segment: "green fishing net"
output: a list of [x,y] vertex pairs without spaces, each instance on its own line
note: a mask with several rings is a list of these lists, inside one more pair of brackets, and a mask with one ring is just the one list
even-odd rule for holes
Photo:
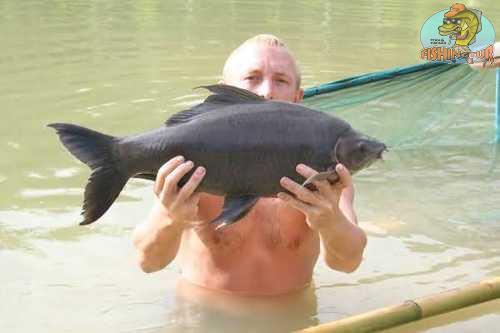
[[494,123],[495,117],[495,70],[475,70],[466,65],[433,64],[429,63],[363,75],[354,78],[338,81],[307,89],[304,103],[316,109],[334,113],[347,120],[355,127],[370,135],[382,139],[394,148],[430,146],[475,146],[493,143],[495,133]]

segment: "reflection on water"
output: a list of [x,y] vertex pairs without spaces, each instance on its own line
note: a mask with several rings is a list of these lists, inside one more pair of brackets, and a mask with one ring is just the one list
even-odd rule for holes
[[[52,122],[74,122],[112,135],[131,135],[161,126],[168,115],[201,101],[205,93],[191,88],[218,81],[225,58],[241,41],[257,33],[272,32],[285,39],[300,61],[305,87],[357,74],[418,62],[420,24],[430,15],[446,6],[427,1],[411,4],[393,1],[251,1],[110,1],[6,1],[0,1],[0,30],[2,34],[0,60],[0,104],[3,110],[0,125],[0,286],[0,332],[93,332],[278,331],[321,323],[500,275],[500,171],[498,147],[491,145],[494,99],[493,75],[472,72],[463,67],[455,74],[428,81],[422,76],[411,82],[385,83],[383,94],[379,86],[336,95],[333,110],[363,131],[386,141],[392,147],[384,163],[378,163],[356,176],[356,211],[369,239],[361,269],[350,275],[332,271],[319,261],[314,274],[315,285],[293,301],[273,300],[269,302],[249,301],[190,288],[175,289],[178,273],[176,264],[149,276],[138,270],[130,238],[134,226],[145,218],[152,203],[152,182],[135,180],[128,183],[119,199],[99,222],[88,227],[79,227],[82,191],[90,171],[63,150],[52,130],[44,126]],[[472,316],[451,314],[438,324],[425,322],[417,330],[461,331],[481,327],[493,328],[499,313],[482,307]],[[496,0],[486,0],[475,3],[496,26],[500,26],[500,9]],[[357,106],[344,103],[347,97],[368,102]],[[307,102],[320,107],[321,102]]]

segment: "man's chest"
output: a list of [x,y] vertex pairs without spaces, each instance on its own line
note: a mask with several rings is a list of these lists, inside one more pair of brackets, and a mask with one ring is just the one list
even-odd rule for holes
[[[303,245],[313,241],[315,236],[311,229],[306,224],[304,215],[298,211],[288,207],[278,199],[274,198],[262,198],[257,203],[245,217],[236,223],[224,229],[216,231],[209,226],[202,234],[198,233],[201,239],[214,251],[221,251],[230,249],[234,251],[243,250],[252,250],[252,252],[265,250],[288,251],[298,251]],[[223,200],[218,197],[211,197],[200,205],[200,217],[207,221],[216,217],[222,208]]]

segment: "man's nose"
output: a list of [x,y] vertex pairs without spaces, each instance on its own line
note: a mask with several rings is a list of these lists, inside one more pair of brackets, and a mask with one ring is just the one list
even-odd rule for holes
[[272,83],[270,80],[263,80],[259,86],[257,94],[265,98],[270,100],[273,99],[274,95],[273,97],[274,86],[273,88]]

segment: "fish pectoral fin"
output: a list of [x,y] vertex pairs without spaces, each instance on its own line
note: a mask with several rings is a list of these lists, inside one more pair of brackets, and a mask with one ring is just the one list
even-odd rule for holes
[[246,195],[248,196],[229,197],[231,196],[225,198],[224,204],[221,214],[209,223],[217,224],[216,230],[223,228],[236,222],[246,216],[251,209],[257,202],[259,198],[258,196]]
[[329,170],[324,172],[320,172],[308,178],[302,185],[302,186],[307,188],[311,190],[316,190],[316,188],[313,183],[313,182],[317,181],[321,181],[328,180],[330,184],[332,184],[336,183],[339,179],[339,177],[335,170]]

